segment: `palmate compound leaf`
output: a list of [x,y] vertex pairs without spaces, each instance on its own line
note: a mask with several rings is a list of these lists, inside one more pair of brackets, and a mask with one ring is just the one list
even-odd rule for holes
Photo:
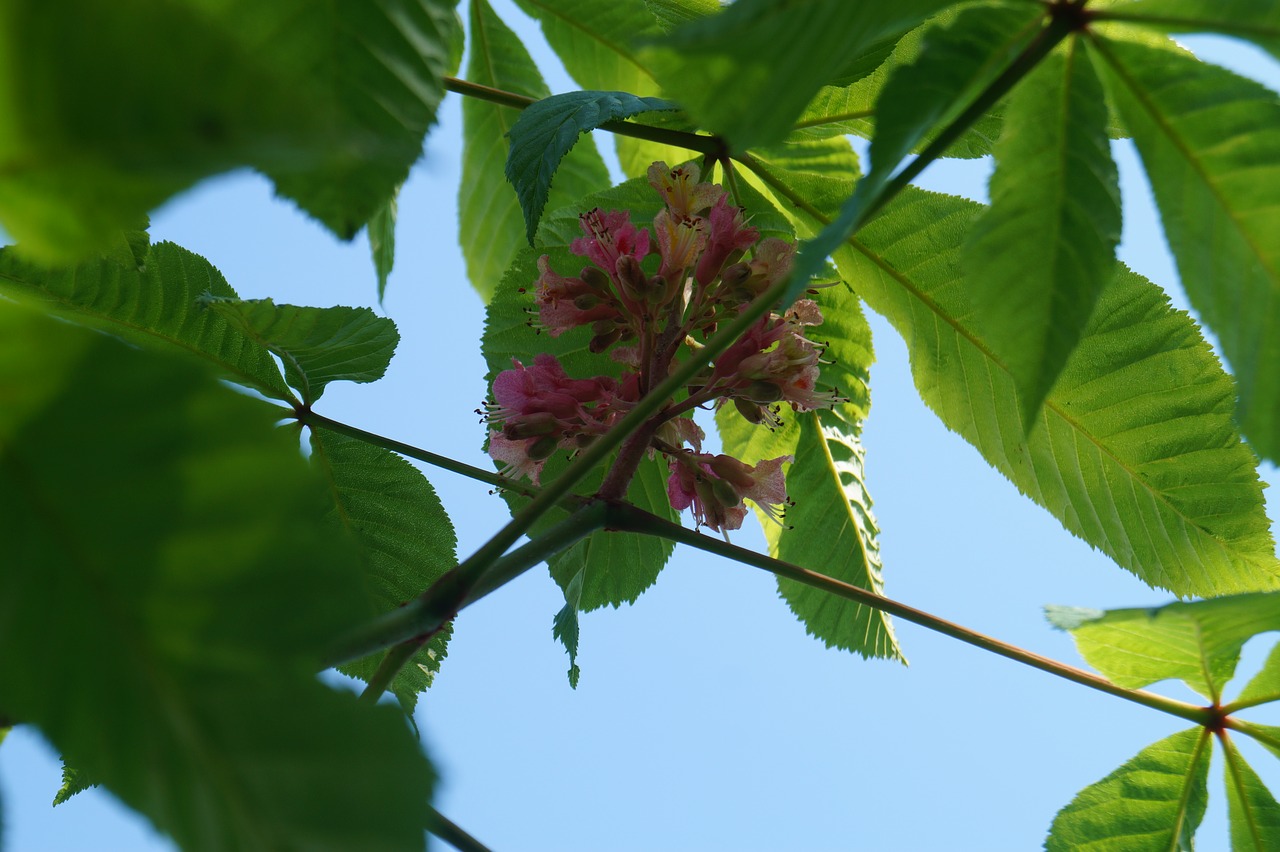
[[505,172],[516,191],[524,217],[528,241],[532,246],[539,221],[548,199],[550,187],[560,162],[576,143],[580,135],[609,122],[648,112],[675,110],[675,104],[656,98],[635,96],[625,92],[579,91],[552,96],[533,103],[522,112],[508,134],[511,141]]
[[1280,629],[1280,593],[1252,593],[1192,602],[1176,602],[1159,608],[1119,609],[1104,612],[1066,607],[1050,607],[1046,610],[1050,623],[1071,633],[1083,658],[1115,683],[1132,689],[1167,679],[1179,678],[1197,693],[1216,702],[1222,699],[1222,688],[1234,673],[1243,644],[1254,635]]
[[280,358],[289,384],[297,389],[305,403],[310,404],[321,396],[327,384],[333,381],[372,382],[383,376],[399,342],[399,334],[393,320],[375,315],[370,308],[334,307],[324,308],[277,305],[270,299],[247,300],[209,295],[201,298],[201,305],[210,311],[221,315],[248,338]]
[[[1068,529],[1149,583],[1182,594],[1211,595],[1276,588],[1280,576],[1253,455],[1233,426],[1234,387],[1187,314],[1172,309],[1160,289],[1121,266],[1100,296],[1099,305],[1029,436],[1023,432],[1014,383],[1003,363],[993,355],[976,320],[960,267],[961,248],[982,206],[965,200],[908,188],[834,257],[839,271],[861,297],[899,330],[907,344],[917,387],[927,405],[1031,499],[1048,509]],[[784,152],[761,152],[758,158],[778,184],[830,217],[852,189],[853,154],[788,158]],[[779,189],[779,207],[795,217],[802,236],[812,233],[813,217],[787,202]]]
[[1133,0],[1104,11],[1104,15],[1138,23],[1147,28],[1176,33],[1218,33],[1250,40],[1280,59],[1280,6],[1270,0]]
[[[643,0],[611,0],[607,3],[596,0],[515,0],[521,9],[539,22],[544,35],[570,75],[585,90],[628,92],[640,97],[658,96],[662,94],[650,68],[634,47],[638,41],[660,37],[664,31],[660,20]],[[689,159],[695,152],[666,144],[615,134],[614,141],[623,172],[630,177],[643,176],[650,163],[659,160],[674,164]]]
[[0,314],[0,528],[0,646],[0,694],[4,715],[32,723],[73,763],[190,850],[312,849],[421,849],[432,774],[401,714],[393,708],[364,706],[317,683],[313,672],[324,648],[364,617],[363,591],[352,553],[323,521],[320,492],[290,433],[276,428],[276,408],[226,387],[205,371],[9,305]]
[[1244,433],[1263,458],[1280,460],[1280,335],[1274,330],[1280,321],[1280,242],[1274,238],[1280,221],[1280,99],[1266,87],[1199,60],[1174,45],[1122,40],[1123,33],[1109,28],[1102,31],[1116,38],[1093,38],[1096,63],[1138,147],[1159,208],[1165,232],[1190,301],[1216,335],[1239,385],[1239,420]]
[[1120,238],[1121,210],[1118,177],[1107,135],[1107,110],[1102,88],[1082,42],[1073,36],[1042,61],[1013,92],[1005,117],[1004,129],[995,150],[996,167],[990,182],[991,207],[975,222],[963,254],[969,289],[984,335],[993,352],[1008,368],[1017,389],[1024,427],[1031,428],[1048,393],[1083,334],[1101,291],[1116,268],[1115,250]]
[[1161,852],[1192,848],[1191,841],[1207,807],[1207,776],[1212,748],[1209,732],[1195,727],[1150,745],[1102,780],[1082,790],[1055,818],[1044,846],[1050,852],[1086,849],[1102,852]]
[[142,346],[185,355],[216,368],[226,378],[278,399],[290,401],[294,398],[269,352],[218,313],[200,309],[197,301],[205,293],[224,298],[236,298],[236,293],[208,260],[171,243],[148,245],[145,232],[137,231],[118,237],[110,253],[73,266],[52,269],[26,260],[11,248],[0,249],[0,293],[15,299],[36,301],[44,308],[127,339]]
[[806,0],[782,5],[765,0],[739,0],[717,14],[694,21],[639,49],[639,58],[649,66],[667,94],[679,102],[699,124],[725,137],[735,151],[782,140],[820,87],[841,76],[860,56],[882,52],[885,41],[898,37],[950,3],[946,0],[913,0],[891,3],[850,3],[845,0]]
[[1280,805],[1251,766],[1247,763],[1231,740],[1224,738],[1225,768],[1232,852],[1266,852],[1280,847]]
[[[362,554],[370,615],[388,612],[420,594],[445,572],[456,566],[456,538],[453,526],[429,482],[415,466],[388,450],[322,428],[311,429],[312,464],[320,471],[334,501],[330,517],[353,537]],[[450,626],[438,633],[401,669],[389,687],[411,716],[419,694],[429,687],[447,652]],[[342,672],[369,681],[383,657],[379,654],[339,667]]]
[[[488,301],[526,236],[518,197],[508,185],[504,172],[507,159],[507,135],[519,115],[515,109],[474,98],[465,98],[462,103],[464,148],[459,196],[459,237],[470,281],[484,300]],[[473,0],[469,3],[471,50],[467,71],[467,80],[536,99],[548,98],[551,94],[523,43],[494,12],[486,0]],[[546,202],[547,209],[557,210],[592,192],[607,188],[611,182],[593,137],[580,138],[557,167]]]
[[15,0],[0,13],[0,54],[8,59],[0,75],[0,98],[8,118],[0,142],[0,223],[31,252],[62,261],[96,250],[123,224],[203,177],[248,164],[273,178],[277,189],[345,240],[353,237],[410,171],[444,92],[441,77],[449,66],[449,38],[457,19],[448,0],[385,0],[317,6],[304,0],[220,0],[216,2],[118,3],[72,0],[54,8],[38,0]]

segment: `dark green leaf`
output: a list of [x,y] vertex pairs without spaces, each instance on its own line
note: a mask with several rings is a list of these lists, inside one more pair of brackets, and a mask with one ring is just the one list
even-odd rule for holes
[[[495,288],[520,247],[525,228],[518,200],[503,175],[507,159],[506,137],[517,117],[516,110],[474,98],[465,98],[462,103],[464,140],[461,183],[459,189],[459,236],[471,283],[486,302],[492,297]],[[520,39],[510,31],[485,0],[472,0],[470,7],[472,48],[468,65],[468,80],[540,100],[551,94]],[[564,158],[551,185],[547,207],[552,211],[568,205],[589,193],[602,190],[610,184],[608,172],[592,138],[581,139]]]
[[[444,573],[456,565],[456,538],[452,524],[432,487],[416,467],[388,450],[324,429],[311,430],[312,462],[324,477],[334,502],[331,517],[350,534],[363,555],[369,614],[374,615],[395,609],[423,592]],[[450,628],[438,632],[399,672],[389,687],[411,715],[419,694],[429,687],[447,652]],[[340,667],[343,672],[366,681],[375,673],[383,655],[378,654]]]
[[506,176],[515,188],[525,220],[526,235],[531,245],[549,195],[550,186],[561,161],[576,143],[580,135],[611,121],[624,119],[641,113],[676,109],[675,105],[657,98],[639,97],[623,92],[581,91],[552,96],[536,102],[523,111],[508,133],[511,143],[505,170]]
[[0,54],[8,59],[0,75],[0,101],[9,105],[5,133],[0,139],[0,223],[28,250],[53,260],[99,250],[117,229],[203,177],[247,164],[274,179],[277,189],[342,237],[350,239],[403,180],[417,158],[441,97],[455,15],[448,0],[385,0],[317,6],[304,0],[231,0],[219,3],[100,3],[93,0],[69,0],[54,10],[39,0],[10,2],[0,29]]
[[1004,130],[995,151],[997,166],[990,183],[991,207],[976,221],[964,251],[965,270],[979,321],[994,355],[1007,366],[1016,387],[1024,427],[1030,429],[1036,422],[1042,405],[1084,332],[1099,296],[1116,268],[1115,249],[1120,237],[1121,215],[1118,173],[1111,156],[1106,127],[1107,112],[1103,91],[1082,44],[1074,37],[1049,56],[1015,90],[1005,115]]
[[1113,10],[1126,18],[1140,23],[1145,27],[1177,33],[1219,33],[1250,40],[1280,59],[1280,6],[1270,0],[1135,0]]
[[1196,727],[1150,745],[1102,780],[1084,789],[1056,816],[1045,844],[1047,852],[1088,849],[1103,852],[1167,852],[1174,849],[1193,847],[1190,842],[1203,817],[1207,802],[1207,776],[1211,749],[1209,732]]
[[52,803],[55,807],[68,801],[76,795],[92,787],[98,786],[85,772],[68,764],[64,758],[62,770],[62,785],[55,795]]
[[1207,325],[1213,329],[1239,385],[1239,419],[1244,433],[1263,457],[1280,461],[1280,336],[1272,332],[1280,320],[1280,242],[1275,239],[1280,203],[1280,101],[1266,87],[1200,61],[1174,46],[1112,40],[1094,40],[1101,70],[1141,153],[1185,290]]
[[368,239],[378,281],[378,296],[380,303],[384,297],[388,278],[394,266],[395,250],[395,232],[397,216],[397,198],[399,191],[398,187],[369,220],[367,229]]
[[206,292],[218,297],[236,298],[236,293],[206,259],[170,243],[159,243],[145,250],[136,233],[117,241],[108,255],[73,267],[52,269],[27,261],[10,248],[0,249],[0,292],[15,299],[38,300],[43,306],[141,345],[187,355],[214,366],[230,379],[278,399],[292,400],[293,396],[269,352],[217,313],[199,309],[197,301]]
[[323,649],[363,617],[361,582],[348,547],[322,523],[318,484],[298,452],[296,434],[276,428],[277,408],[237,392],[188,364],[133,349],[116,340],[8,306],[0,315],[0,509],[0,647],[0,690],[7,711],[34,724],[70,762],[144,814],[185,849],[421,849],[432,774],[398,710],[363,706],[318,684],[313,673]]
[[909,0],[893,3],[851,3],[846,0],[803,0],[783,5],[765,0],[739,0],[718,13],[689,23],[639,51],[640,58],[651,68],[667,94],[681,103],[699,124],[727,138],[736,151],[781,140],[821,86],[839,77],[868,54],[877,55],[886,39],[898,36],[949,4],[947,0]]
[[1139,688],[1161,680],[1179,678],[1198,693],[1216,702],[1221,699],[1223,686],[1233,676],[1243,643],[1256,634],[1280,629],[1280,594],[1254,593],[1193,602],[1178,602],[1154,609],[1120,609],[1103,612],[1062,607],[1047,607],[1048,618],[1054,625],[1071,632],[1083,657],[1115,683],[1130,688]]
[[1280,806],[1257,774],[1229,739],[1224,739],[1225,767],[1232,848],[1233,852],[1265,852],[1280,848]]
[[320,397],[328,383],[333,381],[372,382],[383,376],[399,341],[399,334],[392,319],[376,316],[369,308],[336,307],[322,308],[275,305],[271,299],[242,300],[231,297],[209,296],[201,300],[210,312],[220,314],[237,327],[249,338],[281,358],[289,384],[298,390],[308,405]]
[[579,642],[579,621],[578,612],[581,606],[581,596],[584,573],[584,569],[579,569],[564,589],[565,605],[556,614],[553,621],[553,637],[563,644],[570,658],[570,667],[568,671],[568,677],[571,688],[576,689],[580,676],[580,670],[576,662]]

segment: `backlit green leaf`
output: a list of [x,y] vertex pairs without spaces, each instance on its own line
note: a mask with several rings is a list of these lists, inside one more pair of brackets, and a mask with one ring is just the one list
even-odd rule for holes
[[1040,408],[1086,327],[1100,293],[1115,270],[1115,249],[1120,237],[1121,211],[1117,168],[1111,158],[1106,128],[1107,110],[1101,86],[1081,42],[1072,38],[1042,62],[1015,90],[1005,115],[1004,130],[995,151],[997,165],[990,183],[991,206],[974,224],[963,257],[977,316],[993,354],[1007,366],[1016,386],[1024,427],[1034,426]]
[[1262,669],[1258,671],[1232,703],[1233,706],[1254,705],[1280,700],[1280,643],[1276,643]]
[[1178,733],[1151,745],[1102,780],[1084,789],[1056,816],[1045,844],[1047,852],[1088,849],[1103,852],[1167,852],[1175,849],[1192,848],[1191,840],[1203,817],[1207,803],[1207,776],[1211,751],[1210,735],[1205,729],[1197,728]]
[[1280,6],[1270,0],[1135,0],[1117,7],[1114,11],[1128,20],[1140,23],[1145,27],[1177,33],[1218,33],[1250,40],[1280,59]]
[[845,0],[804,0],[783,5],[765,0],[739,0],[717,14],[693,21],[638,51],[668,94],[675,99],[702,125],[724,136],[736,151],[781,140],[820,87],[840,77],[864,55],[882,52],[885,40],[897,37],[949,4],[946,0],[910,0],[893,3],[850,3]]
[[432,774],[401,714],[392,708],[364,706],[317,683],[313,672],[326,646],[363,618],[361,581],[348,548],[321,520],[322,497],[291,432],[276,428],[277,407],[236,392],[188,363],[127,347],[116,340],[8,306],[0,313],[0,504],[0,646],[0,692],[7,712],[34,724],[69,761],[147,817],[185,849],[421,850]]
[[270,299],[248,300],[211,296],[201,300],[210,312],[218,313],[240,329],[247,337],[278,356],[284,365],[286,378],[309,405],[319,398],[330,381],[372,382],[383,376],[399,341],[399,334],[392,320],[377,316],[368,308],[335,307],[323,308],[277,305]]
[[576,661],[579,643],[579,621],[578,612],[581,607],[581,597],[584,569],[579,569],[564,589],[565,605],[555,616],[553,622],[553,637],[562,642],[569,656],[571,665],[568,671],[568,677],[571,688],[576,689],[580,676],[580,670]]
[[[487,302],[517,252],[524,236],[524,225],[517,197],[504,177],[508,146],[507,135],[517,118],[517,110],[474,98],[465,98],[462,104],[464,141],[461,182],[459,189],[459,236],[471,283]],[[493,12],[486,0],[471,0],[470,9],[472,51],[468,64],[468,80],[536,99],[547,98],[551,94],[523,44]],[[578,141],[560,164],[550,188],[547,206],[552,211],[609,186],[608,172],[591,136]]]
[[85,772],[68,764],[63,759],[62,774],[62,784],[55,795],[52,803],[55,807],[68,801],[76,795],[92,787],[98,786]]
[[549,194],[549,189],[560,162],[575,144],[581,134],[612,121],[626,118],[645,112],[673,110],[675,105],[656,98],[642,98],[623,92],[581,91],[557,95],[535,102],[523,111],[509,132],[511,144],[504,174],[516,189],[525,221],[527,237],[531,245]]
[[1179,678],[1199,694],[1216,701],[1221,699],[1223,686],[1233,676],[1243,643],[1256,634],[1280,629],[1280,594],[1255,593],[1191,602],[1178,602],[1154,609],[1120,609],[1103,612],[1062,607],[1047,607],[1048,619],[1056,626],[1070,631],[1082,656],[1112,681],[1124,687],[1137,688],[1166,679]]
[[395,232],[397,216],[397,199],[399,188],[393,193],[373,215],[369,221],[367,230],[369,243],[378,283],[378,295],[380,303],[384,296],[388,279],[394,265],[395,249]]
[[[456,565],[456,538],[451,522],[429,482],[415,466],[388,450],[318,427],[311,432],[312,461],[326,482],[334,504],[330,515],[356,541],[363,559],[369,614],[374,615],[393,610],[425,591],[444,573]],[[389,687],[411,715],[419,694],[429,688],[446,654],[451,630],[447,625],[401,669]],[[367,682],[380,665],[381,653],[340,667],[342,671]]]
[[[1241,441],[1233,426],[1234,388],[1187,315],[1171,309],[1162,291],[1124,268],[1109,283],[1080,344],[1040,413],[1041,425],[1024,437],[1012,377],[991,351],[979,326],[959,266],[959,250],[981,206],[965,200],[909,189],[852,242],[835,253],[838,268],[868,305],[887,317],[907,342],[917,389],[944,423],[978,448],[986,460],[1073,532],[1152,584],[1181,593],[1219,594],[1275,587],[1279,573],[1253,454]],[[770,151],[765,170],[786,191],[811,200],[827,216],[852,187],[852,165],[833,154],[789,161]],[[780,201],[779,205],[802,224],[809,215]]]
[[1280,847],[1280,805],[1251,766],[1246,762],[1234,744],[1228,739],[1224,741],[1226,779],[1232,852],[1266,852]]
[[0,249],[0,292],[16,299],[38,300],[41,306],[145,346],[185,355],[216,367],[228,378],[282,401],[294,398],[269,352],[220,314],[200,309],[197,302],[206,291],[216,297],[236,298],[236,293],[205,258],[167,242],[147,247],[144,233],[141,241],[119,239],[109,254],[74,266],[51,269],[26,260],[9,248]]
[[404,179],[417,157],[442,95],[455,16],[448,0],[382,0],[317,5],[301,0],[238,0],[101,3],[90,0],[69,0],[54,8],[38,0],[14,0],[0,14],[0,100],[7,118],[0,142],[0,223],[30,252],[62,260],[100,249],[117,229],[203,177],[247,165],[272,177],[279,193],[290,198],[343,239],[350,239]]
[[1097,64],[1133,136],[1146,168],[1184,287],[1192,303],[1215,333],[1239,385],[1239,419],[1244,433],[1264,458],[1280,460],[1280,336],[1272,331],[1280,321],[1280,242],[1274,238],[1280,222],[1280,99],[1265,87],[1195,58],[1172,45],[1095,39]]

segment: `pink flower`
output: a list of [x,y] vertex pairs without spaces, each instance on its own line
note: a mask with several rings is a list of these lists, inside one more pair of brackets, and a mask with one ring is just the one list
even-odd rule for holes
[[680,511],[692,507],[696,524],[718,531],[740,528],[746,513],[743,501],[749,499],[763,510],[768,517],[780,523],[781,513],[780,507],[786,504],[785,479],[781,470],[782,463],[793,461],[793,457],[785,456],[762,461],[753,467],[729,456],[701,454],[686,451],[669,457],[671,472],[668,482],[668,494],[672,507]]
[[571,245],[572,252],[593,262],[601,269],[614,276],[619,258],[628,255],[639,261],[649,254],[649,233],[647,229],[638,229],[629,221],[629,211],[602,211],[598,207],[579,216],[580,224],[585,236],[574,240]]
[[739,256],[759,240],[759,233],[756,229],[746,226],[741,209],[729,204],[727,196],[721,195],[709,213],[711,232],[705,249],[696,267],[695,277],[698,282],[705,286],[719,276],[724,265],[735,253]]
[[661,196],[674,215],[681,218],[694,216],[709,208],[725,195],[723,189],[713,184],[699,183],[700,169],[696,164],[691,163],[671,169],[663,162],[655,162],[649,168],[647,174],[649,183]]
[[488,454],[496,461],[503,463],[500,473],[513,479],[517,479],[527,476],[534,485],[538,485],[541,471],[547,456],[535,459],[530,456],[530,449],[536,440],[524,440],[514,441],[505,437],[502,431],[490,430]]
[[620,321],[622,317],[618,304],[608,289],[608,282],[603,273],[593,267],[583,268],[581,277],[562,277],[550,267],[549,256],[543,255],[538,262],[540,273],[534,299],[539,308],[539,322],[554,338],[571,329],[603,320]]
[[767,315],[751,328],[716,361],[713,378],[726,385],[725,396],[763,405],[775,402],[788,402],[797,412],[828,407],[837,401],[832,391],[818,389],[821,350],[804,336],[804,327],[822,323],[821,311],[815,303],[808,299],[799,301],[781,318]]
[[662,260],[659,273],[665,281],[679,285],[683,284],[686,270],[692,266],[706,245],[707,237],[704,227],[704,220],[698,217],[684,217],[673,215],[665,209],[658,213],[653,222],[658,251]]

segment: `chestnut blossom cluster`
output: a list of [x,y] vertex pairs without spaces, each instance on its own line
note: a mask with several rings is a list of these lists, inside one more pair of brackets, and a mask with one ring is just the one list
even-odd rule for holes
[[[720,186],[701,182],[697,165],[673,167],[655,162],[648,171],[649,182],[665,203],[648,228],[635,225],[628,211],[591,210],[579,216],[583,235],[573,241],[569,249],[587,263],[572,277],[557,273],[546,254],[539,259],[535,294],[536,326],[555,338],[577,328],[589,328],[589,350],[607,353],[622,366],[621,377],[570,378],[554,355],[540,354],[529,367],[519,361],[496,377],[484,415],[490,424],[489,453],[509,476],[530,478],[536,485],[546,459],[559,450],[575,453],[607,430],[671,371],[683,353],[700,347],[721,323],[731,319],[791,270],[796,245],[773,237],[762,239]],[[724,454],[701,452],[702,431],[691,418],[692,410],[731,403],[749,422],[775,428],[782,403],[800,412],[837,403],[836,393],[819,385],[822,348],[805,335],[823,320],[817,303],[803,298],[782,314],[768,312],[661,410],[648,453],[661,453],[669,466],[668,497],[676,510],[691,509],[698,525],[722,531],[741,527],[747,499],[779,522],[787,499],[782,466],[791,456],[763,460],[753,466]]]

